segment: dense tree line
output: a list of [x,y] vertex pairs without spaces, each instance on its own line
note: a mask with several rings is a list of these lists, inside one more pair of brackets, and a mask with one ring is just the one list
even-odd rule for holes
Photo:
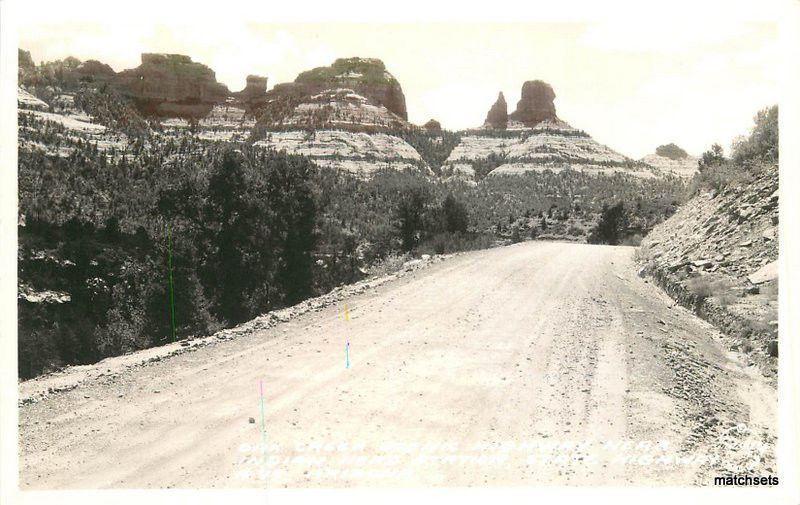
[[[54,156],[37,149],[19,151],[20,209],[26,224],[20,228],[20,281],[33,289],[68,292],[72,300],[62,304],[20,302],[20,375],[27,378],[58,365],[84,363],[193,335],[203,335],[364,277],[364,268],[393,254],[422,249],[441,252],[470,247],[469,217],[465,205],[442,186],[417,173],[383,170],[367,181],[342,172],[317,168],[306,158],[241,145],[227,146],[187,139],[160,143],[158,152],[145,144],[135,157],[126,152],[111,154],[91,144],[72,144],[69,156]],[[174,334],[168,278],[174,283]]]
[[[191,335],[201,335],[307,297],[314,292],[312,266],[315,247],[317,212],[311,184],[312,165],[306,159],[264,152],[249,159],[236,151],[225,151],[214,161],[206,180],[184,176],[158,189],[155,205],[127,227],[138,224],[134,233],[121,231],[120,218],[112,214],[100,226],[76,214],[57,224],[30,217],[20,232],[20,279],[31,286],[66,291],[72,299],[67,304],[20,303],[20,376],[29,377],[54,364],[83,363]],[[174,299],[176,332],[173,336],[170,298]],[[171,273],[175,292],[170,297],[167,281]]]

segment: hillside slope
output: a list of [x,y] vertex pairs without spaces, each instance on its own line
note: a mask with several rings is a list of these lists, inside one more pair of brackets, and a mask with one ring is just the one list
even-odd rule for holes
[[702,191],[682,206],[676,214],[652,230],[642,243],[641,257],[645,272],[652,274],[671,294],[683,303],[692,307],[701,315],[730,333],[742,337],[741,348],[752,353],[751,358],[765,365],[766,371],[774,371],[777,365],[769,356],[777,356],[778,214],[778,165],[767,165],[759,168],[746,183],[729,185],[720,191]]

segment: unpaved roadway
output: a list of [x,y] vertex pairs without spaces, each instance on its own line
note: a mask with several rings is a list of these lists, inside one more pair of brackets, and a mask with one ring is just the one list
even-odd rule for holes
[[[20,484],[23,489],[84,488],[416,486],[505,486],[555,484],[710,484],[714,474],[750,469],[756,476],[775,472],[773,452],[776,393],[740,356],[729,352],[730,342],[636,274],[632,248],[529,241],[522,244],[458,255],[344,301],[271,328],[172,357],[106,380],[97,379],[20,408]],[[350,340],[350,367],[346,369],[345,342]]]

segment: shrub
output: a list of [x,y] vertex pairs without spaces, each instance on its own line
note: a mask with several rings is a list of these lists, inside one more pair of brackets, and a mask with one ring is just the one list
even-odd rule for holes
[[643,238],[640,234],[634,234],[624,238],[621,245],[637,247],[641,245]]
[[443,232],[435,235],[420,245],[417,250],[418,253],[439,254],[447,254],[460,251],[467,251],[472,250],[483,249],[493,246],[495,240],[493,236],[483,233],[471,233],[465,234],[457,233],[455,234]]
[[743,169],[729,162],[711,166],[695,174],[693,181],[690,187],[690,193],[694,194],[700,189],[713,190],[719,192],[728,187],[741,187],[745,186],[753,181],[753,173]]
[[689,291],[696,296],[698,300],[705,300],[713,295],[712,287],[709,279],[702,277],[693,277],[687,282],[686,286]]
[[698,301],[703,301],[709,298],[714,297],[718,299],[721,305],[726,305],[731,303],[735,298],[732,293],[732,285],[729,279],[721,278],[713,278],[709,276],[691,277],[686,284],[687,289],[696,296]]
[[405,254],[391,253],[381,260],[376,262],[367,269],[367,276],[372,277],[378,277],[388,275],[401,269],[405,262],[409,260],[409,255]]
[[469,221],[468,212],[464,204],[458,200],[450,193],[445,199],[442,204],[442,213],[444,217],[444,226],[447,232],[454,233],[466,233]]
[[585,229],[584,229],[573,224],[568,228],[567,233],[568,235],[575,236],[581,236],[585,234],[586,233]]
[[722,147],[716,143],[712,145],[711,149],[703,153],[698,163],[698,167],[701,172],[711,167],[718,166],[725,163],[726,159],[724,156]]
[[623,203],[620,202],[612,206],[604,206],[599,221],[588,237],[588,242],[594,244],[604,244],[615,245],[619,244],[627,229],[629,221],[627,213]]
[[779,158],[779,129],[778,106],[777,105],[758,111],[754,119],[754,125],[748,137],[737,139],[733,144],[731,158],[735,164],[742,165],[752,162],[777,163]]
[[698,165],[699,171],[694,177],[690,186],[689,194],[693,195],[702,189],[720,191],[728,187],[742,187],[752,182],[754,174],[765,164],[773,164],[778,163],[779,152],[778,115],[777,105],[758,112],[754,119],[754,126],[749,135],[738,139],[733,142],[730,159],[725,159],[720,144],[714,144],[711,149],[703,154]]

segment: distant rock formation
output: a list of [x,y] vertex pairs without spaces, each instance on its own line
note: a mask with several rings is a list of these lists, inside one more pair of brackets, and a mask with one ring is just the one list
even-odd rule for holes
[[77,86],[79,77],[76,72],[77,68],[81,65],[81,61],[73,57],[67,57],[62,60],[57,60],[48,62],[44,62],[39,65],[35,65],[27,51],[20,50],[19,55],[18,76],[20,85],[28,87],[43,86],[51,86],[55,88],[72,88]]
[[551,86],[543,81],[539,80],[527,81],[523,84],[520,100],[517,105],[517,109],[513,113],[509,115],[509,119],[520,122],[526,127],[532,127],[542,122],[547,120],[555,122],[559,121],[556,113],[554,104],[555,94]]
[[433,133],[441,133],[442,129],[440,122],[434,119],[431,119],[422,126],[427,131]]
[[18,49],[18,66],[22,69],[31,70],[35,68],[35,65],[32,59],[30,52],[22,49]]
[[674,160],[678,160],[683,159],[688,157],[688,153],[674,143],[670,143],[657,147],[655,152],[657,155],[665,157]]
[[87,60],[79,65],[74,71],[79,82],[103,83],[111,81],[116,76],[116,72],[108,65],[95,60]]
[[337,59],[330,67],[319,67],[299,74],[294,83],[300,85],[305,89],[307,93],[315,94],[326,89],[345,88],[350,89],[376,103],[382,105],[402,119],[407,121],[407,114],[404,94],[398,81],[387,71],[383,62],[379,59],[354,57]]
[[29,84],[32,76],[35,72],[36,65],[33,61],[29,51],[18,49],[18,82],[20,85]]
[[197,119],[206,116],[216,104],[223,103],[230,94],[226,86],[216,81],[214,71],[202,64],[194,62],[187,56],[175,54],[160,54],[144,53],[142,57],[142,62],[139,67],[120,72],[115,79],[115,84],[124,94],[133,99],[142,113],[162,117],[178,117],[190,119]]
[[497,99],[490,109],[485,120],[484,127],[496,129],[506,129],[508,121],[507,103],[502,92],[500,92]]
[[[463,132],[458,143],[441,166],[441,175],[473,182],[479,181],[486,177],[519,175],[527,173],[548,171],[557,172],[567,169],[593,175],[611,175],[619,173],[642,178],[649,178],[676,175],[679,171],[682,176],[691,163],[680,162],[680,166],[669,166],[663,169],[665,162],[675,164],[672,160],[654,155],[659,164],[655,164],[647,158],[635,161],[594,140],[590,135],[558,118],[554,105],[555,93],[550,85],[540,80],[524,82],[516,111],[507,115],[507,105],[502,91],[489,111],[482,127]],[[497,135],[492,130],[506,130],[505,134]]]
[[248,75],[246,79],[246,86],[242,91],[238,92],[238,96],[246,100],[254,100],[263,99],[266,95],[268,79],[269,78],[255,75]]
[[690,155],[684,150],[675,144],[671,143],[657,147],[655,153],[644,157],[639,160],[655,168],[663,175],[672,175],[684,178],[692,178],[698,171],[698,158]]
[[508,134],[500,136],[490,134],[490,129],[486,128],[465,132],[442,166],[441,174],[471,181],[478,181],[484,177],[505,176],[547,171],[558,172],[568,169],[594,175],[612,175],[617,172],[643,177],[653,177],[653,168],[643,163],[638,163],[591,138],[587,133],[573,127],[561,120],[545,120],[533,127],[524,129],[509,125]]
[[259,124],[267,129],[313,129],[332,128],[365,131],[382,131],[412,128],[408,122],[404,96],[399,83],[386,69],[382,61],[376,59],[358,58],[337,59],[330,67],[320,67],[300,73],[294,82],[279,84],[266,93],[263,109],[259,112]]

